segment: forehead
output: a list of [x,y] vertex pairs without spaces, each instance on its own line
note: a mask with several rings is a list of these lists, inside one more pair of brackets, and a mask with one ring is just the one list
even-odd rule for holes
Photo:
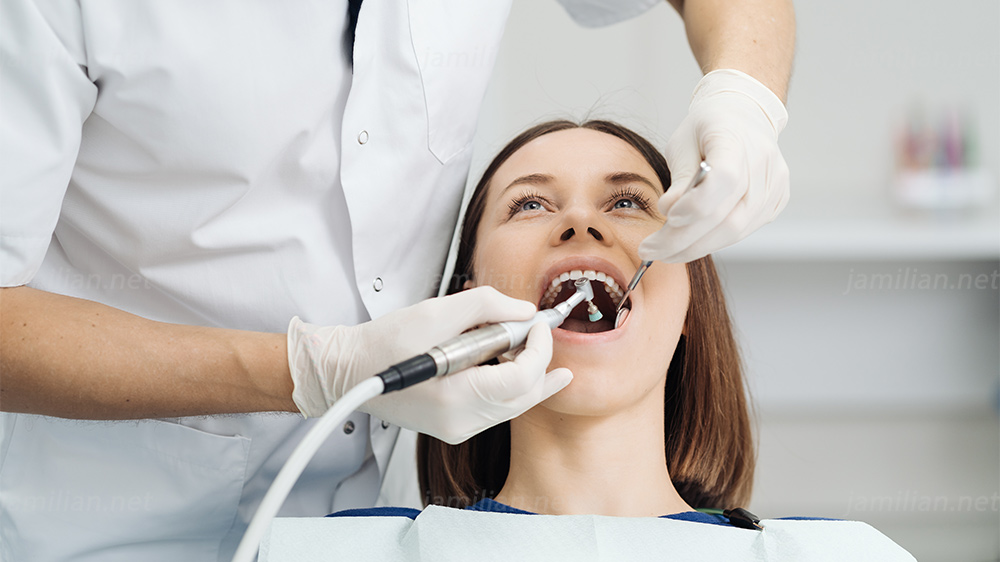
[[616,172],[635,172],[647,177],[662,191],[658,176],[642,155],[627,142],[613,135],[585,128],[575,128],[550,133],[532,140],[508,158],[495,174],[492,183],[501,189],[511,181],[522,175],[534,173],[550,174],[559,179],[584,179],[603,176]]

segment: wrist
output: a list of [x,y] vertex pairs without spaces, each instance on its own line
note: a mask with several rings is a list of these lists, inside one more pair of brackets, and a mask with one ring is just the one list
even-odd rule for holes
[[740,70],[726,68],[714,70],[704,75],[693,91],[689,111],[694,111],[698,106],[719,95],[732,94],[742,95],[755,103],[768,119],[776,135],[780,133],[787,124],[788,114],[784,104],[774,92],[761,82]]
[[234,347],[234,355],[256,398],[254,402],[258,405],[252,408],[257,411],[298,411],[292,399],[293,383],[288,366],[286,338],[284,334],[276,333],[241,332],[241,336]]
[[290,320],[285,344],[288,376],[293,386],[290,394],[293,405],[292,411],[298,411],[307,417],[319,417],[354,384],[349,375],[352,368],[356,368],[357,356],[363,348],[358,339],[359,326],[318,326],[301,321],[297,316]]

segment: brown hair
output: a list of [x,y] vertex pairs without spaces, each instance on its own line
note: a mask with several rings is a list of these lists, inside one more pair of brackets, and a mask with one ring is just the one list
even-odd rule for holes
[[[685,324],[687,334],[681,336],[667,372],[664,401],[664,439],[668,471],[679,494],[690,505],[697,508],[732,507],[748,503],[751,492],[755,459],[741,364],[719,280],[710,255],[687,264],[691,294]],[[421,433],[417,446],[418,476],[425,503],[463,508],[500,492],[508,474],[510,457],[510,432],[509,421],[490,428],[461,444],[451,445]],[[455,271],[447,293],[461,292],[464,282],[471,278],[477,229],[484,210],[489,183],[499,167],[527,142],[552,132],[581,127],[620,137],[642,154],[658,176],[665,190],[671,185],[670,173],[663,155],[643,137],[616,123],[594,119],[581,124],[560,120],[539,124],[521,133],[505,146],[488,166],[472,195],[463,223]]]

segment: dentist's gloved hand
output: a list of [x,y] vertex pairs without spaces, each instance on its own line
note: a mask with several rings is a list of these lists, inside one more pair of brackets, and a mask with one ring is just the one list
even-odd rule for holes
[[[305,417],[318,417],[358,382],[381,372],[392,365],[421,353],[479,324],[530,319],[536,311],[532,304],[506,296],[490,287],[480,287],[442,298],[430,299],[357,326],[322,327],[305,323],[293,317],[288,330],[288,359],[294,385],[293,400]],[[573,377],[568,369],[558,369],[545,374],[553,352],[550,328],[543,325],[532,327],[524,350],[513,361],[494,366],[482,366],[425,381],[409,388],[377,397],[368,402],[362,410],[388,422],[456,444],[492,426],[517,416],[567,386]]]
[[[705,75],[694,90],[688,114],[668,142],[665,153],[672,177],[671,186],[658,202],[658,208],[667,219],[664,227],[644,240],[638,250],[642,259],[677,263],[692,261],[741,240],[776,217],[785,206],[789,196],[789,172],[776,141],[787,121],[787,113],[781,101],[772,91],[752,77],[740,71],[725,69],[712,71]],[[687,189],[703,158],[713,168],[700,185],[692,190]]]

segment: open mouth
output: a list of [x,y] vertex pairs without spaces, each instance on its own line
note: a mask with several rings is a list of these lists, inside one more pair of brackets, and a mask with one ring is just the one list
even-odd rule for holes
[[[609,331],[616,328],[617,308],[624,294],[624,290],[611,275],[594,270],[572,270],[558,275],[551,281],[538,306],[539,310],[551,308],[569,298],[576,290],[574,283],[577,279],[584,278],[590,279],[594,294],[593,304],[599,313],[600,319],[591,321],[598,314],[592,314],[589,304],[585,301],[573,309],[570,315],[559,328],[580,333],[596,333]],[[630,298],[622,309],[631,309]]]

